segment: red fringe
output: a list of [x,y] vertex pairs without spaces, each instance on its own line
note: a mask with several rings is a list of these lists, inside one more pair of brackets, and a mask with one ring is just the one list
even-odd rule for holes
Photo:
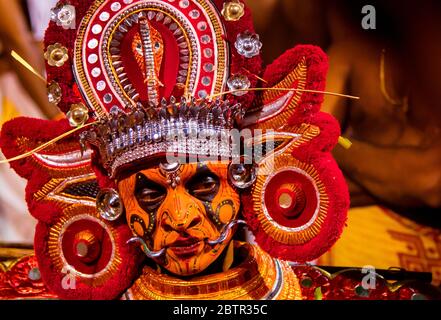
[[[323,101],[323,94],[309,93],[303,93],[300,104],[288,120],[288,124],[293,126],[305,123],[320,127],[320,135],[311,141],[293,151],[293,157],[305,163],[312,165],[318,172],[321,180],[325,186],[329,201],[327,216],[318,235],[307,243],[300,245],[287,245],[279,242],[269,236],[262,228],[253,210],[253,203],[251,194],[247,193],[242,196],[243,201],[244,215],[252,232],[256,238],[256,242],[265,250],[273,256],[286,260],[301,262],[312,261],[326,252],[340,237],[346,222],[349,205],[349,192],[343,176],[330,152],[336,146],[340,132],[339,123],[330,115],[320,112],[320,107]],[[302,59],[306,58],[307,72],[306,89],[311,90],[323,91],[325,87],[328,64],[327,57],[320,48],[308,45],[301,45],[287,51],[265,70],[264,79],[268,82],[266,87],[273,87],[281,81],[298,66]]]
[[[49,255],[47,242],[50,228],[59,220],[64,210],[53,202],[45,202],[37,201],[33,195],[52,179],[49,172],[38,166],[31,157],[10,163],[11,167],[21,176],[28,180],[26,191],[26,199],[30,212],[39,222],[36,229],[34,245],[36,254],[43,280],[50,290],[61,298],[68,299],[115,299],[125,291],[138,276],[143,255],[135,246],[125,244],[132,234],[125,220],[111,226],[117,230],[116,244],[122,261],[114,276],[102,285],[94,287],[78,282],[76,290],[66,290],[62,288],[62,280],[66,275],[58,271]],[[66,119],[58,121],[49,121],[21,117],[8,122],[3,125],[0,137],[0,147],[7,158],[11,158],[19,155],[28,150],[22,150],[18,144],[18,139],[27,138],[32,144],[40,145],[66,132],[71,129]],[[72,150],[79,150],[78,133],[63,139],[61,143],[65,147],[72,143]]]
[[[265,70],[263,78],[267,81],[266,87],[272,87],[281,81],[298,66],[302,59],[306,59],[307,73],[306,85],[305,89],[321,91],[325,90],[326,78],[328,67],[328,60],[326,55],[319,47],[310,45],[299,45],[294,48],[287,51],[278,58],[270,65]],[[310,122],[312,116],[320,110],[320,107],[323,102],[323,94],[307,93],[303,93],[300,104],[289,121],[289,124],[293,125]]]
[[126,242],[132,236],[130,230],[125,223],[116,227],[118,235],[116,241],[116,245],[122,258],[121,263],[113,276],[108,279],[103,285],[93,286],[83,283],[77,276],[74,290],[70,289],[64,289],[62,285],[63,278],[69,274],[60,272],[56,268],[49,254],[47,246],[50,226],[41,222],[37,225],[34,242],[35,250],[43,280],[46,286],[53,292],[63,299],[74,300],[111,300],[119,297],[131,286],[133,281],[139,277],[141,271],[139,267],[142,262],[142,253],[134,246],[127,245]]

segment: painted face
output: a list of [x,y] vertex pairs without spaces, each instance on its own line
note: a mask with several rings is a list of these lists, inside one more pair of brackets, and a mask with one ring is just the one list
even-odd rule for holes
[[237,217],[240,205],[239,195],[230,185],[227,178],[228,164],[217,162],[204,164],[187,164],[180,166],[176,172],[172,173],[166,172],[160,168],[153,168],[140,171],[120,181],[118,185],[120,194],[125,205],[127,220],[134,234],[144,239],[151,251],[159,251],[166,247],[165,253],[157,262],[170,272],[179,275],[186,276],[200,273],[213,263],[221,254],[231,240],[232,234],[222,243],[215,245],[209,245],[206,241],[218,239],[224,227]]

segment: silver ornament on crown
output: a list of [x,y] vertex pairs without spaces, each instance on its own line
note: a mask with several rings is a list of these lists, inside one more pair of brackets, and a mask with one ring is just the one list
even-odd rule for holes
[[213,101],[181,98],[180,103],[172,96],[169,101],[163,98],[158,107],[151,103],[146,107],[139,103],[128,114],[117,108],[111,110],[107,119],[103,119],[90,130],[81,133],[80,141],[83,151],[90,145],[97,149],[101,158],[101,163],[111,178],[115,177],[119,170],[138,161],[145,161],[158,155],[175,154],[180,156],[193,155],[214,161],[229,160],[238,156],[236,145],[231,136],[231,129],[235,128],[241,122],[244,115],[244,111],[240,104],[231,105],[228,101],[217,100]]

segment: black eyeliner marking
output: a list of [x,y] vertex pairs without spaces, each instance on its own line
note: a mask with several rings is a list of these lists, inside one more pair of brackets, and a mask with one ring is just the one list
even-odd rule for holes
[[[220,184],[219,177],[210,170],[207,166],[202,164],[198,164],[198,167],[195,174],[190,179],[186,184],[186,187],[189,194],[199,200],[205,208],[206,214],[208,217],[214,224],[219,231],[222,227],[220,220],[216,216],[213,210],[212,205],[212,200],[216,197],[219,192],[220,188]],[[213,178],[216,182],[216,192],[213,192],[209,197],[199,198],[194,195],[191,190],[191,185],[198,179],[203,176],[208,176]]]
[[148,214],[150,219],[149,224],[146,231],[146,234],[151,235],[154,229],[156,224],[156,220],[157,212],[161,205],[162,201],[151,207],[149,206],[145,206],[139,199],[139,194],[143,189],[148,188],[154,190],[158,190],[158,192],[166,193],[166,191],[163,187],[156,183],[150,180],[142,173],[138,173],[136,176],[135,191],[135,197],[138,204],[144,212]]
[[[186,184],[186,188],[189,193],[193,196],[197,198],[202,201],[211,201],[215,198],[218,193],[220,188],[220,184],[219,177],[214,173],[206,166],[205,165],[197,169],[196,173],[192,176]],[[198,183],[202,181],[203,178],[206,178],[209,177],[213,179],[215,183],[216,187],[214,191],[209,195],[206,197],[202,197],[198,198],[193,194],[192,190],[194,190],[193,186]]]

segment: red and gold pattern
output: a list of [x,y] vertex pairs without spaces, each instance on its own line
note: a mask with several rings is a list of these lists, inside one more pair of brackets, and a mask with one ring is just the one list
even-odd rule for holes
[[237,254],[242,256],[243,262],[227,271],[222,273],[197,277],[187,280],[178,279],[158,272],[149,267],[145,267],[142,275],[124,297],[128,299],[143,300],[188,300],[192,299],[203,300],[260,300],[270,298],[280,300],[302,300],[302,293],[297,279],[288,264],[274,259],[257,247],[246,244],[235,243]]
[[[163,86],[157,90],[160,98],[188,96],[199,99],[226,91],[227,79],[244,74],[256,75],[248,79],[251,87],[259,86],[258,79],[263,78],[269,90],[257,94],[252,90],[242,95],[227,94],[221,97],[232,105],[240,104],[248,113],[239,128],[264,129],[262,136],[255,132],[253,145],[271,138],[277,142],[274,150],[267,150],[264,158],[257,163],[259,174],[271,168],[250,191],[241,192],[241,205],[234,199],[234,210],[219,210],[218,219],[224,224],[241,213],[235,211],[242,207],[243,214],[259,245],[273,257],[299,261],[313,260],[325,252],[338,238],[345,222],[349,202],[347,188],[342,175],[330,153],[340,134],[337,121],[319,111],[324,96],[310,91],[324,91],[327,66],[327,56],[316,46],[299,46],[287,52],[264,70],[259,52],[261,46],[236,43],[245,35],[254,32],[251,14],[247,7],[235,18],[220,15],[225,0],[154,1],[136,0],[69,0],[76,11],[76,29],[64,30],[52,21],[45,37],[45,47],[58,43],[67,49],[69,58],[61,67],[47,65],[48,83],[59,83],[62,95],[58,107],[68,113],[72,105],[82,103],[89,108],[90,122],[105,119],[112,108],[125,111],[137,102],[148,106],[150,95],[132,49],[133,39],[137,32],[143,33],[134,20],[149,21],[149,25],[161,35],[164,48],[161,59],[156,54],[154,70]],[[99,217],[94,202],[99,188],[116,188],[117,182],[109,179],[97,154],[88,149],[82,155],[77,136],[73,135],[30,157],[12,163],[12,167],[28,181],[26,201],[33,216],[39,220],[35,240],[35,251],[43,280],[50,291],[65,299],[114,299],[120,297],[137,277],[143,266],[140,250],[126,243],[133,235],[126,218],[111,222]],[[20,118],[5,124],[2,129],[0,145],[6,157],[13,158],[69,131],[67,119],[57,122]],[[261,296],[262,281],[274,281],[274,264],[283,271],[290,286],[279,297],[300,298],[297,280],[285,263],[278,262],[256,248],[251,250],[251,258],[261,262],[252,283],[239,285],[234,292],[217,293],[217,297],[250,298]],[[155,279],[140,277],[135,288],[141,288]],[[218,174],[226,179],[226,168]],[[258,51],[242,54],[253,47]],[[126,124],[116,123],[119,130]],[[223,202],[219,196],[214,202]],[[146,298],[145,291],[139,298]],[[256,36],[249,41],[258,41]]]
[[[260,299],[268,296],[269,291],[274,292],[276,279],[275,259],[271,259],[268,255],[257,247],[244,244],[236,243],[237,255],[242,255],[242,262],[236,265],[226,273],[216,274],[209,276],[200,277],[187,281],[161,274],[149,267],[145,267],[143,273],[131,288],[121,297],[124,299]],[[278,293],[273,296],[277,299],[330,300],[352,299],[357,300],[415,300],[420,299],[437,300],[441,299],[441,290],[427,283],[419,281],[390,281],[378,274],[374,273],[370,275],[371,285],[375,280],[375,288],[369,289],[363,289],[363,278],[367,276],[358,269],[345,269],[332,274],[319,267],[309,266],[295,266],[291,268],[288,263],[280,263],[283,282]],[[0,254],[0,278],[0,299],[59,299],[57,295],[50,292],[48,288],[41,279],[36,259],[31,255],[27,255],[17,258],[3,260],[9,255],[4,255],[4,251],[17,250],[12,248],[1,248]]]
[[[286,260],[302,262],[311,261],[325,253],[338,239],[346,222],[346,215],[349,205],[348,191],[343,177],[330,153],[337,142],[339,131],[334,119],[329,116],[319,112],[322,97],[315,94],[271,91],[260,96],[263,106],[249,113],[244,122],[246,127],[262,130],[262,134],[253,136],[254,145],[270,140],[274,142],[275,147],[258,163],[258,178],[249,194],[244,193],[244,214],[259,245],[272,255]],[[311,47],[294,48],[281,57],[272,65],[268,67],[265,73],[269,84],[279,81],[271,88],[295,88],[311,90],[323,90],[327,65],[323,53]],[[294,65],[293,71],[284,74],[280,67],[285,64]]]
[[[151,22],[153,29],[160,30],[164,43],[169,48],[164,53],[164,58],[167,62],[162,64],[159,81],[167,85],[161,88],[160,96],[167,98],[171,95],[176,84],[185,84],[185,94],[197,97],[203,93],[210,95],[219,93],[224,89],[227,78],[228,62],[227,45],[223,38],[227,37],[215,7],[211,2],[203,0],[190,1],[185,5],[179,1],[168,1],[148,2],[141,0],[136,0],[126,3],[120,0],[118,9],[112,8],[113,1],[102,0],[88,1],[91,5],[91,9],[84,15],[76,38],[77,52],[83,54],[76,57],[75,69],[88,101],[96,114],[101,115],[108,113],[111,107],[115,105],[121,109],[125,110],[128,101],[124,90],[120,90],[123,86],[120,82],[116,68],[112,68],[112,77],[105,76],[107,68],[103,60],[87,59],[101,55],[101,46],[90,46],[89,43],[96,43],[107,42],[110,50],[105,54],[111,62],[114,55],[110,51],[111,41],[122,21],[135,13],[148,9],[155,13],[155,18]],[[146,96],[142,95],[143,80],[132,74],[131,82],[141,96],[140,100],[146,100]],[[112,95],[112,103],[102,104],[105,95]],[[95,33],[89,29],[99,25],[100,30],[108,30],[108,32]],[[182,61],[181,48],[191,52],[185,55],[189,61]],[[197,76],[195,80],[190,77],[190,69],[197,69]],[[185,72],[185,81],[178,80],[178,72]],[[186,45],[177,44],[175,38],[184,38]],[[121,60],[122,64],[126,69],[132,67],[128,61]],[[202,82],[203,77],[207,77],[211,80],[208,85]],[[102,72],[97,76],[92,76],[97,67]],[[114,22],[110,17],[110,13],[119,20]],[[74,42],[70,42],[68,47],[73,49]],[[113,77],[116,81],[116,85],[110,81]],[[190,39],[198,39],[198,46],[195,42]],[[120,50],[124,53],[124,42]],[[102,91],[101,83],[106,83]],[[163,22],[168,17],[168,23]],[[131,47],[131,41],[126,47]],[[203,52],[212,52],[204,55]],[[180,68],[185,64],[185,69]],[[206,41],[199,41],[206,38]]]
[[[33,216],[39,220],[36,230],[34,246],[41,274],[49,290],[62,298],[73,299],[114,298],[134,280],[138,271],[137,264],[140,260],[140,253],[126,245],[126,241],[131,237],[131,232],[124,222],[114,223],[104,222],[95,209],[95,197],[99,189],[95,175],[90,164],[90,151],[82,156],[77,142],[71,138],[29,158],[13,164],[19,174],[32,181],[27,190],[27,200]],[[40,144],[46,141],[44,136],[34,140],[45,129],[55,134],[68,126],[65,120],[54,122],[40,120],[22,119],[23,122],[29,121],[28,125],[20,127],[20,132],[16,131],[17,136],[9,136],[8,145],[2,149],[7,156],[14,152],[24,152],[29,150],[36,144]],[[7,132],[9,123],[3,129],[3,134]],[[128,276],[120,278],[121,271]],[[86,234],[91,234],[95,240],[90,241],[91,237]]]
[[70,274],[80,281],[92,287],[98,287],[111,278],[119,270],[121,263],[121,255],[118,248],[125,244],[120,242],[119,236],[115,229],[107,225],[100,220],[95,209],[79,205],[70,207],[63,212],[63,216],[49,230],[49,236],[47,240],[48,246],[47,250],[51,261],[57,271],[66,274]]
[[0,262],[0,299],[53,299],[58,297],[55,294],[51,293],[42,281],[36,258],[33,256],[26,256],[21,258],[10,261]]
[[319,267],[307,266],[295,266],[293,269],[300,282],[304,300],[408,300],[437,300],[441,299],[441,290],[426,282],[407,280],[403,281],[389,280],[379,274],[372,271],[371,273],[355,268],[341,269],[343,270],[331,274]]
[[[253,190],[254,211],[264,231],[277,241],[291,245],[298,245],[306,243],[317,236],[323,225],[326,216],[328,205],[328,201],[324,186],[321,182],[317,173],[312,166],[306,165],[294,159],[289,155],[275,159],[274,170],[276,173],[266,177],[260,174]],[[284,190],[286,185],[294,185],[298,190],[295,196]],[[297,207],[298,202],[304,203],[301,207]],[[300,202],[295,198],[298,194],[300,197]],[[290,199],[284,200],[283,196]],[[268,169],[263,166],[263,170]]]

